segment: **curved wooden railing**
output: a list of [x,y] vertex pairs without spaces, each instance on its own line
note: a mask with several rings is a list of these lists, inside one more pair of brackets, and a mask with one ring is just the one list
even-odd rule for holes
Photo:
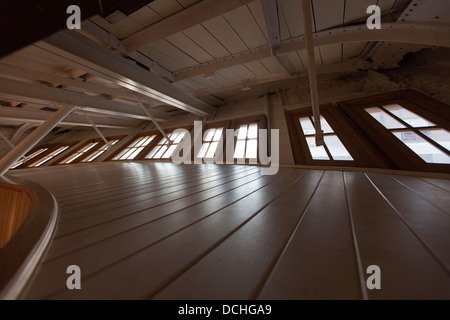
[[55,230],[58,211],[58,207],[55,199],[49,192],[39,185],[24,179],[0,177],[0,299],[16,299],[20,298],[33,275],[36,268],[46,250]]

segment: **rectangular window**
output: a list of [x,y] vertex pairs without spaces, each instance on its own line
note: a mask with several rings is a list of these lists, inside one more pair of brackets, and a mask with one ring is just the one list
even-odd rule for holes
[[45,163],[52,159],[63,152],[69,148],[69,146],[67,145],[60,147],[46,155],[37,161],[28,166],[29,167],[39,167]]
[[99,144],[99,142],[93,142],[89,143],[65,159],[60,162],[59,164],[69,164],[71,163],[88,152],[90,150]]
[[313,160],[335,160],[352,161],[354,160],[344,145],[323,116],[320,116],[321,127],[324,134],[324,145],[320,146],[316,146],[315,141],[315,129],[314,122],[311,116],[299,117],[300,125],[303,131],[304,136],[305,136],[310,153]]
[[450,133],[446,130],[442,129],[432,122],[422,117],[398,104],[390,104],[377,107],[364,108],[370,115],[388,130],[400,141],[427,163],[444,164],[450,164]]
[[[106,144],[101,147],[88,156],[81,160],[81,162],[85,163],[87,162],[91,162],[93,161],[106,151],[108,148],[108,144],[107,146]],[[114,139],[109,141],[111,146],[115,145],[118,141],[121,141],[118,139]]]
[[114,157],[113,160],[131,160],[135,159],[140,152],[157,136],[155,135],[147,135],[149,136],[144,136],[140,137],[135,140],[127,147]]
[[144,159],[169,159],[172,155],[176,149],[187,133],[187,130],[181,130],[179,131],[175,130],[174,132],[168,134],[170,141],[168,141],[164,136],[158,143],[150,152]]
[[49,149],[47,148],[42,148],[28,155],[26,155],[25,159],[23,158],[19,160],[13,165],[9,168],[12,169],[17,168],[17,167],[34,158],[46,151]]
[[197,153],[197,158],[201,158],[210,159],[214,158],[215,155],[220,142],[221,141],[224,128],[220,128],[211,128],[207,130],[204,134],[204,137],[202,146],[198,154]]
[[243,124],[239,126],[237,139],[234,154],[234,159],[250,159],[254,160],[257,159],[258,149],[258,123],[251,123],[249,124]]

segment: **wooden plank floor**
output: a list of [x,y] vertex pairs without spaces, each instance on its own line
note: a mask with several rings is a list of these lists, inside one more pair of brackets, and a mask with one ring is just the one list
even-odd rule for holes
[[[18,170],[9,174],[36,181],[53,193],[61,209],[59,223],[52,243],[25,298],[32,299],[450,299],[450,181],[444,180],[382,174],[281,168],[276,176],[261,176],[258,166],[178,165],[167,163],[105,163]],[[67,290],[66,285],[66,267],[77,264],[81,269],[81,290]],[[381,290],[370,290],[366,287],[367,269],[372,264],[381,268]]]

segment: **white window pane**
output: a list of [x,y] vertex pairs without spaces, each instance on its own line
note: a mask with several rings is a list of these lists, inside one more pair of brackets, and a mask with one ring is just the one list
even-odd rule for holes
[[324,136],[324,141],[334,160],[348,160],[350,161],[354,159],[352,157],[340,140],[336,135],[332,135],[330,136]]
[[138,148],[135,148],[133,153],[126,159],[131,160],[132,160],[136,158],[136,156],[145,148],[142,146]]
[[186,131],[181,132],[179,133],[174,141],[175,145],[176,144],[180,143],[186,134]]
[[144,158],[146,159],[150,159],[154,157],[154,156],[160,148],[160,146],[158,145],[156,146],[152,149],[152,151]]
[[248,133],[247,135],[248,139],[256,139],[258,136],[258,125],[255,123],[253,123],[249,125]]
[[435,163],[450,164],[450,157],[446,154],[418,135],[412,131],[405,131],[401,132],[393,132],[394,135],[427,163]]
[[213,141],[220,141],[221,137],[222,139],[223,128],[220,128],[216,129],[213,139]]
[[377,107],[372,107],[374,108],[367,108],[365,109],[369,114],[386,128],[389,129],[394,129],[405,128],[405,126],[388,114],[381,109]]
[[124,160],[129,158],[134,151],[135,150],[134,148],[130,148],[121,158],[120,156],[120,160]]
[[393,105],[388,105],[384,106],[384,108],[407,123],[413,127],[419,127],[436,126],[435,124],[414,113],[398,104],[391,104]]
[[333,129],[331,127],[323,116],[320,116],[321,122],[321,128],[324,134],[325,133],[334,133]]
[[138,138],[131,143],[128,147],[133,147],[138,145],[142,142],[143,138],[141,137],[142,138]]
[[256,159],[257,157],[257,141],[256,139],[254,140],[248,140],[247,143],[246,154],[246,158],[252,159]]
[[205,132],[204,137],[204,141],[207,142],[211,142],[214,136],[215,130],[216,129],[209,129]]
[[148,138],[147,136],[140,138],[138,142],[139,143],[137,143],[132,147],[139,147],[143,146],[146,142]]
[[247,136],[247,125],[241,125],[238,131],[238,139],[241,140],[246,138]]
[[204,158],[208,149],[208,147],[211,145],[209,144],[211,143],[207,142],[203,144],[197,156],[199,158]]
[[[26,159],[27,157],[29,161],[30,160],[42,153],[48,150],[48,148],[43,148],[36,151],[31,154],[26,156]],[[13,169],[25,163],[25,161],[24,159],[20,159],[20,160],[16,162],[13,166],[10,167],[10,169]]]
[[310,117],[303,117],[299,119],[304,134],[307,135],[315,134],[315,129],[312,123],[309,118]]
[[160,159],[165,152],[165,151],[169,148],[165,145],[161,147],[154,157],[156,159]]
[[82,153],[75,153],[65,160],[59,163],[63,164],[67,164],[71,163],[82,155]]
[[96,151],[81,161],[84,162],[91,162],[101,155],[106,150],[98,150]]
[[323,146],[316,146],[315,143],[315,138],[306,138],[307,142],[311,155],[314,160],[330,160],[330,159]]
[[[158,145],[161,145],[167,143],[167,140],[164,136],[160,141],[159,143],[158,141]],[[170,134],[169,137],[170,139]]]
[[115,160],[119,160],[122,156],[124,154],[130,149],[128,148],[127,148],[123,150],[112,159]]
[[213,158],[217,149],[218,145],[218,142],[212,142],[210,146],[206,155],[206,158]]
[[446,130],[442,129],[439,129],[435,130],[420,130],[421,132],[448,150],[450,150],[450,133]]
[[175,145],[170,146],[163,156],[162,157],[162,158],[167,159],[171,157],[178,145],[173,144]]
[[239,159],[244,158],[245,152],[245,147],[246,141],[244,140],[238,140],[236,144],[234,156],[234,158],[238,158]]

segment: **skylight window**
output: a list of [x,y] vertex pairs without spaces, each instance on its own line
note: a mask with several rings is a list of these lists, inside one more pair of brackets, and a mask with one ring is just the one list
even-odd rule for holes
[[427,163],[450,164],[450,132],[439,127],[435,124],[398,104],[392,104],[378,107],[364,108],[368,113],[395,136],[399,140]]
[[306,139],[307,144],[313,160],[335,160],[352,161],[354,160],[346,148],[323,116],[320,117],[321,125],[322,129],[324,133],[324,145],[320,146],[316,146],[315,141],[315,132],[314,123],[311,116],[298,118]]
[[140,152],[147,146],[149,145],[152,140],[157,136],[155,135],[150,135],[146,136],[140,137],[133,141],[133,143],[131,144],[114,157],[113,160],[131,160],[135,159]]
[[52,159],[63,152],[69,148],[69,147],[70,146],[66,145],[58,148],[47,155],[46,155],[37,161],[28,166],[29,167],[39,167],[45,163]]
[[48,150],[48,148],[41,148],[34,152],[29,155],[26,155],[26,159],[23,158],[19,160],[9,168],[12,169],[16,168],[21,165],[25,163],[25,162],[30,160],[36,157],[44,152]]
[[235,148],[234,157],[236,159],[257,159],[258,145],[258,123],[252,123],[250,124],[244,124],[239,127],[237,140]]
[[220,142],[222,138],[223,130],[225,129],[221,128],[210,128],[205,132],[202,146],[197,156],[199,158],[212,159],[215,155]]
[[175,132],[168,134],[170,141],[168,141],[164,136],[145,158],[146,159],[169,159],[172,155],[176,149],[187,133],[188,132],[184,130],[178,131],[176,130]]
[[[86,162],[91,162],[98,158],[101,155],[108,149],[108,144],[107,146],[106,144],[101,147],[88,156],[81,160],[81,162],[85,163]],[[111,146],[115,145],[119,140],[120,139],[109,140]]]
[[88,152],[90,150],[99,144],[99,142],[93,142],[89,143],[85,146],[68,157],[59,163],[62,164],[69,164],[71,163]]

